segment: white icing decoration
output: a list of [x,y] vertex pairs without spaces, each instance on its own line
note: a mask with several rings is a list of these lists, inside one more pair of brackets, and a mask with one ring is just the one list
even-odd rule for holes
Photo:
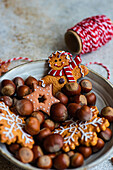
[[49,95],[48,92],[47,95]]
[[80,70],[82,77],[84,77],[84,74],[80,65],[77,66],[81,69]]

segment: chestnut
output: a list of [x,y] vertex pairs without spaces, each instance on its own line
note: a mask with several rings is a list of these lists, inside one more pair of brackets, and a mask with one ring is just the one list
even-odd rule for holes
[[91,119],[92,117],[92,113],[90,109],[91,108],[85,105],[83,105],[79,110],[78,108],[76,115],[77,113],[77,118],[82,121],[87,121]]
[[40,111],[35,111],[30,115],[33,117],[37,118],[39,121],[41,125],[43,123],[45,119],[44,114]]
[[37,135],[40,130],[40,125],[39,120],[34,117],[28,117],[30,118],[26,119],[25,127],[25,131],[31,135],[34,136],[32,135]]
[[43,128],[43,130],[42,128],[38,134],[37,134],[36,138],[39,143],[43,143],[42,142],[46,136],[50,135],[51,133],[50,129],[48,128]]
[[29,87],[25,85],[22,85],[18,87],[17,90],[17,95],[20,99],[21,98],[24,96],[29,94],[30,92],[30,88]]
[[113,122],[113,108],[109,106],[107,106],[102,109],[100,114],[101,116],[106,118],[106,120],[107,118],[109,122]]
[[112,135],[112,133],[111,129],[107,128],[106,129],[105,131],[101,131],[99,134],[99,137],[103,139],[105,141],[109,141],[111,139]]
[[84,79],[82,80],[81,80],[79,84],[80,84],[82,92],[87,93],[91,91],[92,89],[92,84],[90,80]]
[[92,150],[94,153],[99,151],[103,148],[105,143],[104,142],[101,138],[98,138],[97,143],[95,146],[92,146]]
[[48,155],[44,155],[40,157],[39,157],[37,161],[37,164],[38,168],[45,169],[50,169],[52,166],[52,160]]
[[14,154],[20,149],[20,145],[16,143],[12,143],[11,145],[8,145],[8,148],[10,152]]
[[66,106],[61,103],[56,103],[52,105],[50,111],[50,113],[51,119],[55,121],[55,122],[59,122],[64,121],[67,119],[68,115],[67,109]]
[[84,158],[82,154],[77,152],[77,153],[74,154],[70,159],[70,163],[73,168],[76,168],[82,166],[84,162]]
[[11,97],[7,96],[1,96],[0,99],[0,101],[3,101],[7,106],[11,107],[13,104],[13,99]]
[[43,122],[42,127],[45,128],[49,128],[51,131],[54,130],[55,126],[54,122],[52,120],[48,119],[47,119]]
[[59,151],[62,147],[63,145],[63,137],[61,135],[57,134],[52,134],[48,135],[48,136],[44,138],[43,145],[43,146],[45,150],[46,151],[51,153]]
[[85,105],[87,105],[87,100],[85,96],[86,95],[78,94],[80,95],[75,95],[73,98],[73,103],[76,103],[82,106]]
[[23,85],[24,85],[24,81],[23,78],[19,77],[16,77],[12,80],[16,86],[17,87]]
[[83,146],[79,146],[81,147],[77,147],[79,148],[76,150],[82,154],[84,158],[88,158],[92,153],[92,151],[91,147]]
[[33,155],[34,157],[32,150],[26,147],[22,147],[22,149],[21,147],[17,153],[16,157],[22,162],[25,163],[30,163],[33,159]]
[[62,91],[65,95],[70,96],[71,96],[75,95],[80,94],[81,90],[81,86],[76,82],[72,83],[66,83],[62,89]]
[[29,76],[25,81],[25,85],[30,86],[28,87],[32,88],[33,83],[39,84],[38,83],[37,79],[31,76]]
[[67,155],[70,157],[74,155],[76,153],[74,151],[70,151],[66,153],[68,154]]
[[36,159],[37,161],[37,157],[38,158],[43,155],[44,155],[42,150],[40,146],[36,145],[34,145],[32,149],[34,157],[33,159],[33,163]]
[[63,153],[58,155],[53,159],[53,164],[54,168],[59,169],[67,169],[68,168],[70,164],[70,160],[68,155]]
[[24,116],[31,115],[31,114],[33,111],[33,105],[31,101],[27,99],[21,99],[23,100],[18,100],[16,103],[16,109],[20,115]]
[[59,92],[56,93],[55,96],[58,100],[59,99],[62,104],[66,105],[68,102],[68,97],[66,95],[59,91]]
[[67,108],[69,117],[71,118],[75,117],[76,111],[81,108],[81,105],[80,105],[76,103],[70,103]]
[[56,153],[51,153],[47,154],[51,159],[54,159],[56,157]]
[[92,92],[90,92],[85,95],[87,100],[87,104],[88,106],[92,106],[96,104],[96,95]]
[[14,95],[16,88],[15,84],[13,83],[14,82],[8,79],[4,79],[1,83],[1,93],[5,96],[10,96]]

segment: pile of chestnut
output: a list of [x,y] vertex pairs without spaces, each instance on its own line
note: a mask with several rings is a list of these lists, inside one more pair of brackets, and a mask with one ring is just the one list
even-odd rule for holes
[[[86,121],[91,119],[92,114],[90,108],[91,106],[95,105],[96,101],[96,95],[92,91],[92,82],[86,79],[82,79],[79,83],[67,83],[62,89],[60,93],[60,91],[56,93],[55,97],[60,100],[60,103],[52,104],[50,111],[50,116],[47,116],[44,112],[40,111],[33,111],[33,105],[31,101],[22,97],[29,94],[33,91],[33,83],[39,84],[38,83],[37,79],[31,76],[24,80],[20,77],[15,77],[13,80],[5,79],[1,82],[0,101],[2,101],[9,106],[10,110],[22,116],[26,117],[25,131],[29,134],[33,136],[35,143],[32,149],[25,147],[20,146],[17,142],[7,146],[10,152],[19,160],[24,163],[30,163],[34,166],[44,169],[48,169],[53,168],[57,169],[76,168],[82,166],[84,162],[84,159],[88,158],[91,154],[97,152],[103,148],[106,141],[110,140],[112,135],[112,131],[108,128],[104,131],[100,132],[98,135],[98,141],[96,145],[92,147],[81,146],[77,147],[74,151],[70,151],[66,153],[62,151],[63,141],[63,137],[59,134],[55,134],[51,132],[55,129],[59,127],[61,123],[68,119],[72,118],[76,120]],[[100,116],[107,118],[111,123],[113,120],[113,108],[107,106],[102,109]]]

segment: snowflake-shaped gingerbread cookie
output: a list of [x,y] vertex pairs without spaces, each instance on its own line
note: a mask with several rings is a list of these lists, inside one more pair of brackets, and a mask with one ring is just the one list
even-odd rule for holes
[[27,147],[32,148],[32,147],[34,143],[34,141],[31,135],[30,135],[25,132],[24,133],[23,127],[24,129],[25,123],[24,118],[19,116],[20,115],[15,115],[14,113],[10,111],[9,107],[7,105],[6,106],[4,102],[0,102],[0,142],[3,143],[7,143],[8,145],[12,143],[16,142],[22,145],[23,146]]
[[92,106],[94,107],[91,107],[92,114],[93,116],[91,120],[87,121],[78,121],[68,120],[64,123],[57,129],[55,129],[53,133],[57,133],[61,135],[64,139],[63,149],[62,147],[62,149],[66,152],[70,151],[68,150],[73,150],[78,146],[81,144],[87,146],[92,146],[96,145],[98,139],[97,134],[98,132],[106,130],[106,129],[109,125],[109,124],[108,120],[102,117],[103,118],[97,117],[97,116],[99,112],[96,106]]

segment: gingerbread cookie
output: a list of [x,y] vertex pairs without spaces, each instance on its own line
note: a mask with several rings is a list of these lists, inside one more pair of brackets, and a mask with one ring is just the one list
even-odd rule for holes
[[52,104],[60,102],[59,100],[54,97],[53,98],[52,91],[52,84],[49,85],[45,87],[37,86],[37,84],[33,84],[34,88],[34,91],[28,95],[27,95],[23,98],[26,98],[30,100],[33,104],[33,110],[36,111],[40,110],[44,111],[47,115],[50,115],[50,109]]
[[[79,56],[76,56],[75,59],[72,59],[72,55],[69,53],[62,51],[57,51],[53,53],[52,54],[49,58],[49,63],[50,71],[49,71],[47,76],[46,76],[41,79],[43,81],[41,86],[49,84],[53,84],[53,95],[57,94],[55,93],[62,90],[60,89],[68,82],[76,82],[79,78],[83,77],[88,74],[88,70],[85,66],[81,65],[79,65],[81,62],[81,60]],[[39,84],[40,86],[40,83]]]
[[23,131],[24,125],[25,127],[25,122],[23,117],[21,117],[18,115],[17,115],[10,111],[9,107],[7,105],[6,106],[4,102],[0,102],[0,142],[5,143],[7,143],[9,145],[12,143],[16,142],[22,145],[23,146],[27,147],[32,148],[33,144],[34,144],[34,140],[33,140],[32,136]]
[[[10,63],[7,63],[0,66],[0,76],[4,74],[4,73],[8,71],[8,69],[7,69]],[[0,63],[2,63],[2,60],[0,58]]]
[[94,107],[91,107],[92,115],[93,116],[91,120],[83,122],[84,121],[78,121],[68,120],[64,123],[57,129],[55,129],[53,133],[57,133],[60,134],[64,138],[64,142],[63,147],[62,149],[66,152],[70,151],[68,150],[73,150],[78,146],[81,144],[87,146],[93,146],[97,144],[97,140],[98,140],[97,134],[98,132],[106,130],[106,129],[109,125],[109,123],[107,119],[98,117],[97,116],[99,112],[96,106],[92,106]]

